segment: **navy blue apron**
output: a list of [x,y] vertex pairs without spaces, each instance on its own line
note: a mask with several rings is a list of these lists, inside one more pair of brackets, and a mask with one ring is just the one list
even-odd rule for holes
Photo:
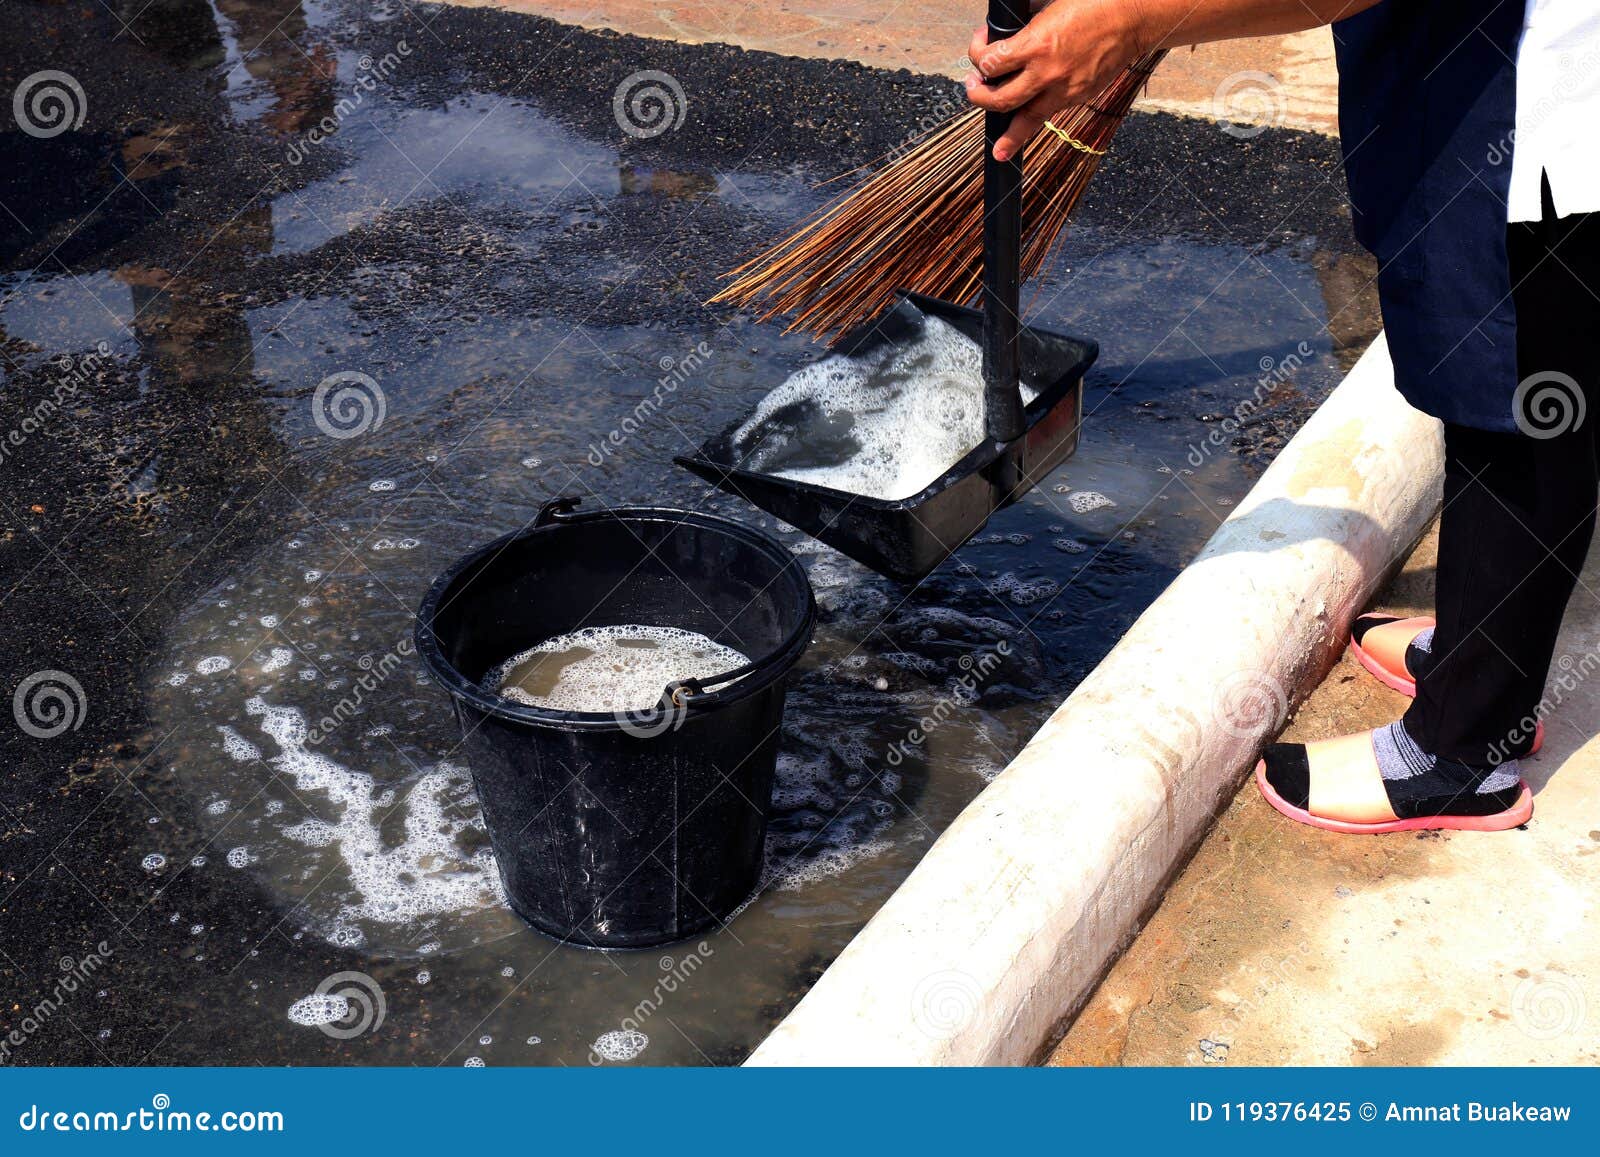
[[1413,406],[1449,422],[1489,430],[1516,431],[1512,401],[1518,379],[1513,306],[1506,251],[1507,203],[1515,122],[1516,60],[1525,17],[1525,0],[1384,0],[1376,6],[1333,25],[1340,82],[1340,131],[1356,236],[1378,258],[1381,307],[1399,390]]

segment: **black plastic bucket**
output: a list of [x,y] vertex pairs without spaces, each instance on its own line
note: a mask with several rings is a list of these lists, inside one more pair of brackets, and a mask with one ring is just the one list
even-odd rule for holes
[[[690,937],[723,922],[755,889],[761,868],[788,672],[809,645],[816,609],[809,581],[795,557],[768,535],[727,519],[671,509],[618,508],[573,514],[577,499],[548,504],[530,528],[504,537],[459,560],[436,580],[420,607],[415,636],[420,657],[451,696],[509,903],[534,928],[563,941],[604,948],[644,948]],[[508,657],[578,628],[627,624],[665,625],[699,632],[750,657],[749,665],[714,679],[673,684],[656,710],[631,714],[560,712],[512,702],[480,687],[484,676]]]

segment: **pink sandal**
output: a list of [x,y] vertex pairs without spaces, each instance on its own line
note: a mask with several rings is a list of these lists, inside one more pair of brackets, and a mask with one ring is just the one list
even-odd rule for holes
[[[1411,640],[1436,626],[1436,619],[1426,616],[1404,617],[1374,613],[1360,615],[1352,625],[1349,648],[1363,667],[1388,687],[1408,697],[1416,698],[1417,690],[1415,679],[1404,657],[1398,665],[1388,663],[1364,647],[1363,642],[1369,631],[1376,627],[1400,624],[1415,628],[1411,636]],[[1531,756],[1542,748],[1545,735],[1543,722],[1537,722],[1533,742],[1525,754]],[[1409,642],[1401,656],[1409,656],[1411,648]]]
[[[1269,781],[1267,759],[1263,758],[1256,766],[1255,778],[1262,795],[1275,810],[1299,823],[1342,834],[1377,834],[1426,830],[1454,830],[1488,832],[1512,829],[1527,823],[1533,815],[1533,794],[1525,781],[1518,781],[1518,793],[1510,807],[1488,815],[1426,814],[1375,823],[1359,823],[1320,817],[1308,812],[1304,798],[1301,803],[1292,802]],[[1309,772],[1305,767],[1304,748],[1299,745],[1273,745],[1268,755],[1291,764],[1285,777],[1286,783],[1295,782],[1296,772],[1303,771],[1308,784]],[[1293,766],[1298,759],[1300,768]]]

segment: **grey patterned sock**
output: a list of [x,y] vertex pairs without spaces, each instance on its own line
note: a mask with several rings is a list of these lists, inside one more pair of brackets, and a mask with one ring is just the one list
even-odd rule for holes
[[1405,655],[1405,664],[1408,672],[1414,681],[1420,682],[1431,664],[1433,656],[1432,646],[1435,632],[1435,627],[1428,627],[1418,633],[1408,645]]
[[1516,760],[1508,761],[1486,773],[1452,760],[1442,760],[1420,749],[1400,721],[1372,732],[1375,756],[1396,814],[1402,818],[1425,814],[1489,814],[1510,808],[1521,788],[1520,768]]

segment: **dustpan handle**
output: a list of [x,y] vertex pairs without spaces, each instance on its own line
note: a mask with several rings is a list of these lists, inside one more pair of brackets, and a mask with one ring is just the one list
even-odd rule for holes
[[[1010,442],[1024,433],[1024,417],[1020,392],[1019,317],[1022,165],[1022,149],[1006,162],[995,161],[992,148],[1009,126],[1012,113],[985,113],[983,275],[983,370],[986,433],[992,441]],[[1026,26],[1031,14],[1028,0],[988,0],[987,26],[989,43],[1008,38]]]

